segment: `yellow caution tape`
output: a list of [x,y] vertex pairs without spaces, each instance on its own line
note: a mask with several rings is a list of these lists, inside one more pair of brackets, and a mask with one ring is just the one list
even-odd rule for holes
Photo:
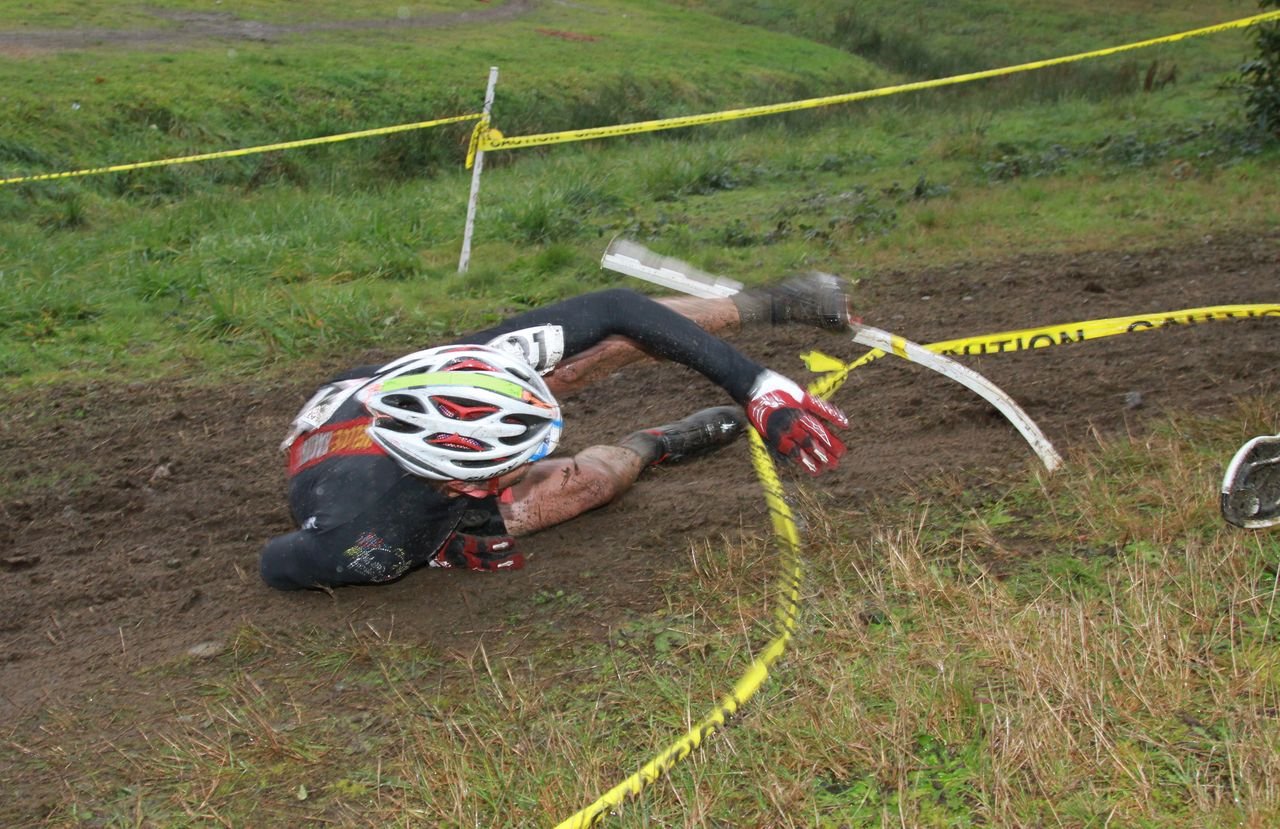
[[[1057,346],[1174,325],[1186,325],[1212,321],[1266,317],[1280,317],[1280,304],[1243,304],[1205,307],[1070,323],[948,340],[924,345],[925,350],[950,355],[986,355]],[[849,364],[816,351],[801,356],[810,371],[829,374],[815,383],[811,392],[826,398],[843,383],[851,371],[884,355],[886,351],[874,349]]]
[[433,127],[481,118],[481,114],[468,114],[426,121],[386,127],[238,149],[156,160],[130,163],[72,171],[0,179],[0,185],[53,180],[141,169],[250,155],[384,135]]
[[993,69],[863,91],[776,104],[618,125],[509,137],[491,129],[481,134],[479,150],[486,151],[513,149],[667,130],[790,112],[975,81],[1090,59],[1250,26],[1262,22],[1280,19],[1280,10],[1188,31],[1137,42],[1076,54]]
[[468,170],[472,168],[477,154],[481,137],[490,127],[490,117],[486,112],[480,116],[471,134],[469,141],[465,165]]
[[799,533],[772,460],[760,436],[753,430],[749,430],[751,459],[763,487],[775,534],[782,545],[781,601],[776,617],[780,632],[751,664],[726,697],[684,735],[626,779],[612,788],[590,805],[557,825],[557,829],[580,829],[597,825],[613,810],[629,798],[636,796],[701,745],[709,735],[722,726],[757,692],[767,678],[770,668],[783,653],[796,627],[803,567],[799,555]]

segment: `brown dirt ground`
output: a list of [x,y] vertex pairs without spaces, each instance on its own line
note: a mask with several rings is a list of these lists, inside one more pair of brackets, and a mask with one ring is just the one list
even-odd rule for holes
[[[51,390],[37,407],[27,398],[1,401],[0,462],[9,477],[0,508],[0,715],[15,736],[38,724],[50,707],[131,682],[139,669],[177,659],[197,643],[225,641],[245,624],[282,632],[394,624],[399,641],[421,643],[503,637],[502,621],[486,611],[560,588],[600,599],[575,622],[586,634],[661,599],[655,581],[686,561],[690,542],[727,533],[767,533],[767,521],[744,444],[688,465],[653,471],[618,503],[524,542],[531,561],[523,571],[494,575],[418,570],[390,586],[295,593],[274,592],[259,583],[257,552],[265,538],[289,529],[283,465],[275,447],[289,418],[323,371],[316,376],[262,385],[207,386],[193,381]],[[1211,237],[1185,247],[1124,254],[1101,252],[878,274],[858,286],[865,321],[921,342],[1046,324],[1214,305],[1280,301],[1280,234]],[[1229,414],[1240,398],[1280,391],[1280,319],[1179,326],[1032,352],[964,359],[1015,397],[1064,453],[1091,440],[1091,432],[1141,431],[1146,420],[1174,410]],[[918,481],[948,470],[975,487],[998,472],[1035,463],[1033,454],[1008,423],[981,399],[950,381],[902,361],[885,359],[857,371],[835,398],[857,424],[848,434],[850,452],[839,470],[808,486],[837,508],[860,510],[878,495],[909,494]],[[651,364],[631,367],[567,401],[569,451],[723,401],[719,391],[680,366]],[[734,340],[747,352],[792,376],[804,376],[796,355],[815,347],[848,359],[865,351],[840,335],[786,326],[749,332]]]

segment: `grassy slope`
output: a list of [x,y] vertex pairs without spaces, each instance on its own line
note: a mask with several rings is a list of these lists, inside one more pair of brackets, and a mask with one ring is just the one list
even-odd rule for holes
[[[1160,52],[1182,68],[1178,83],[1154,93],[1089,100],[1066,76],[1051,99],[1019,85],[796,116],[779,125],[586,145],[491,159],[472,275],[454,276],[467,179],[449,148],[411,139],[110,179],[0,190],[0,341],[10,381],[30,385],[102,370],[130,374],[250,371],[275,359],[308,359],[405,342],[604,281],[595,264],[606,238],[619,230],[748,280],[809,263],[849,272],[1038,248],[1121,247],[1225,226],[1276,224],[1275,159],[1228,130],[1233,103],[1213,88],[1245,48],[1230,34]],[[1175,421],[1148,446],[1107,445],[1049,483],[1009,480],[928,507],[814,521],[805,637],[740,721],[627,811],[619,824],[762,825],[1000,824],[1265,825],[1277,806],[1275,698],[1273,537],[1228,533],[1204,506],[1203,487],[1240,432],[1272,428],[1274,405],[1242,410],[1238,424]],[[609,649],[581,645],[555,629],[558,609],[590,598],[544,594],[510,611],[520,653],[473,656],[429,652],[363,632],[319,633],[286,641],[246,628],[223,658],[157,670],[183,716],[165,723],[119,706],[65,709],[49,719],[49,743],[91,758],[48,805],[55,823],[255,824],[327,819],[342,823],[524,825],[566,815],[658,748],[723,692],[767,627],[771,593],[756,583],[775,558],[764,545],[700,550],[695,574],[672,586],[667,607],[622,621]],[[1066,52],[1239,16],[1250,11],[1234,1],[1155,11],[1146,4],[859,3],[884,43],[913,37],[882,70],[778,30],[825,40],[830,5],[815,2],[762,8],[816,9],[753,31],[696,15],[718,4],[547,4],[532,19],[475,30],[352,37],[139,55],[94,52],[0,63],[0,98],[20,116],[0,131],[0,169],[48,169],[300,137],[471,109],[487,65],[503,66],[497,123],[509,133],[694,111],[856,88],[918,68],[950,66],[981,55],[984,65]],[[1000,551],[999,530],[1013,522],[1044,551],[999,583],[983,576],[973,557]],[[532,27],[592,34],[598,42],[530,36]],[[94,25],[138,22],[112,7]],[[376,4],[344,3],[331,13],[351,16]],[[1135,77],[1120,60],[1096,71]],[[1130,522],[1157,507],[1160,526]],[[4,21],[27,4],[0,2]],[[47,758],[12,755],[33,769]]]
[[[460,163],[468,131],[463,127],[290,154],[0,189],[0,274],[7,297],[0,311],[6,375],[24,377],[50,369],[90,374],[102,367],[141,373],[183,371],[190,362],[232,369],[276,356],[360,346],[389,334],[420,337],[455,320],[475,321],[469,307],[493,307],[489,294],[446,311],[438,298],[458,295],[456,280],[448,279],[457,256],[468,178]],[[745,103],[797,88],[857,86],[882,76],[855,58],[801,40],[745,29],[711,47],[692,49],[697,32],[716,24],[712,18],[657,6],[621,12],[621,4],[601,5],[588,14],[551,6],[528,18],[467,30],[465,36],[430,30],[319,36],[273,45],[248,44],[136,55],[101,50],[0,63],[0,82],[15,118],[0,140],[6,170],[59,170],[228,148],[477,111],[487,65],[498,63],[505,72],[497,109],[502,127],[514,132],[698,111],[714,102]],[[505,274],[497,292],[517,296],[538,280],[514,250],[476,259]],[[572,30],[599,40],[569,42],[534,31]],[[369,324],[393,319],[395,331]],[[337,312],[359,305],[368,315]]]
[[[1047,81],[1051,101],[1034,80],[995,83],[718,129],[491,156],[471,279],[454,276],[469,176],[459,167],[467,126],[301,151],[72,181],[0,188],[0,330],[6,378],[28,385],[70,374],[257,371],[265,363],[423,338],[423,332],[476,325],[505,309],[560,296],[604,279],[595,266],[604,237],[627,231],[750,280],[809,263],[851,272],[859,267],[994,254],[1003,248],[1136,243],[1228,223],[1276,221],[1276,206],[1254,147],[1230,132],[1234,99],[1214,89],[1245,49],[1241,36],[1229,34],[1168,48],[1181,80],[1152,94],[1082,98],[1102,76],[1137,90],[1141,80],[1132,61],[1113,59]],[[654,4],[546,4],[530,17],[468,29],[371,32],[137,55],[101,50],[0,62],[0,86],[14,119],[0,137],[0,163],[6,172],[57,170],[258,144],[475,111],[487,65],[503,68],[494,116],[507,134],[610,123],[868,88],[903,76],[798,36],[716,21],[701,10]],[[986,27],[966,14],[936,21],[916,49],[951,60],[976,43],[989,64],[1030,57],[1025,35],[1045,36],[1037,17],[1002,14]],[[1191,13],[1162,13],[1131,21],[1142,37],[1232,17],[1237,3]],[[1078,11],[1066,45],[1037,51],[1043,56],[1122,39],[1107,15],[1093,34]],[[1001,50],[995,37],[1007,29],[1020,34]],[[538,30],[595,37],[569,41]]]

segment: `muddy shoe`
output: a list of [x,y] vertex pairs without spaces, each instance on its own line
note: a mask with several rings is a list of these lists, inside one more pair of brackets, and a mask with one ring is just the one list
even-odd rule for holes
[[1255,437],[1239,449],[1229,465],[1224,476],[1220,501],[1222,515],[1230,523],[1244,528],[1257,529],[1280,524],[1280,435]]
[[651,466],[671,464],[709,453],[730,444],[742,434],[747,424],[745,414],[737,406],[723,406],[702,410],[674,423],[633,433],[621,442],[622,446],[636,452]]
[[828,273],[812,272],[788,279],[776,285],[740,292],[733,296],[743,324],[755,322],[786,323],[799,323],[832,330],[842,330],[848,326],[851,316],[847,281]]

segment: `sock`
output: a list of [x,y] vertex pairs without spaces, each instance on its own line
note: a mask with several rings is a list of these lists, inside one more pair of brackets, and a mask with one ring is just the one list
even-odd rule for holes
[[741,291],[732,295],[731,299],[737,308],[742,326],[759,323],[773,323],[773,300],[771,295],[765,290],[754,289]]
[[619,443],[619,447],[635,452],[643,461],[646,466],[653,465],[663,454],[661,439],[656,435],[643,431],[637,431],[624,439]]

